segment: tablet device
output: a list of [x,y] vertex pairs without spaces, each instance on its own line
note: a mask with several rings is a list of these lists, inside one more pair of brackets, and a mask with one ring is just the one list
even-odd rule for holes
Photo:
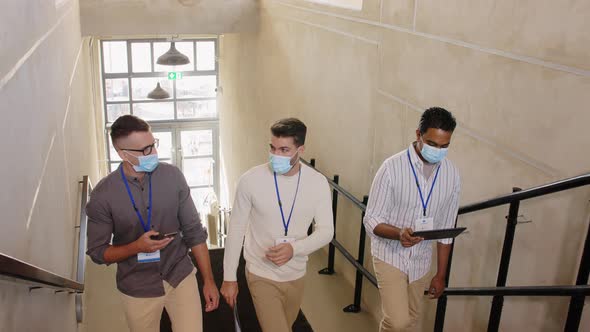
[[419,231],[413,232],[412,237],[421,237],[426,240],[430,240],[450,238],[454,238],[467,229],[465,227],[461,227],[459,228],[443,229],[424,231]]

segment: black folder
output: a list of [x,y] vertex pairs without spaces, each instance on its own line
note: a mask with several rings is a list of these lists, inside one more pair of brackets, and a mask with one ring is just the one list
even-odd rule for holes
[[450,238],[454,238],[466,230],[466,227],[461,227],[459,228],[443,229],[424,231],[417,231],[413,232],[412,237],[421,237],[427,240],[432,240]]

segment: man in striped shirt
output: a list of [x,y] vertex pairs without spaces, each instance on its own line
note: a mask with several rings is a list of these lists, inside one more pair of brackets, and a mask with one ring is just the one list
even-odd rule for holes
[[[383,317],[380,326],[380,332],[414,330],[420,313],[423,294],[428,282],[427,274],[431,265],[432,246],[430,242],[413,235],[414,230],[444,229],[453,227],[457,215],[460,189],[460,179],[458,170],[449,160],[445,158],[456,123],[452,114],[443,108],[435,107],[428,109],[423,113],[416,134],[416,140],[408,148],[389,158],[382,164],[375,177],[371,189],[364,222],[367,232],[370,236],[374,268],[378,282],[382,305]],[[452,239],[444,239],[437,242],[437,272],[430,282],[429,288],[430,298],[438,298],[444,290],[447,265]]]

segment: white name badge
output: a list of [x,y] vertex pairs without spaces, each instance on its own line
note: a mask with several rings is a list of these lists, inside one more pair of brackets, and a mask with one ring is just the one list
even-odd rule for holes
[[275,245],[277,245],[285,243],[292,243],[297,239],[293,237],[281,237],[276,239],[275,240]]
[[414,224],[414,231],[429,231],[434,229],[433,220],[433,218],[422,217],[422,218],[417,219]]
[[138,261],[138,263],[145,263],[156,262],[160,261],[160,252],[159,250],[151,253],[138,253],[137,257]]

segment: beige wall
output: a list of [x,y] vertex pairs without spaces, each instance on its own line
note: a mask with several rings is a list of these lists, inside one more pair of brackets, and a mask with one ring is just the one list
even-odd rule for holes
[[[0,142],[4,154],[0,168],[3,187],[0,203],[2,214],[2,231],[0,237],[0,252],[31,263],[68,278],[75,278],[77,231],[74,227],[78,222],[81,189],[78,183],[86,174],[96,183],[97,171],[96,134],[90,101],[88,54],[88,40],[81,39],[78,1],[31,1],[11,0],[0,5],[0,24],[2,48],[0,66],[0,105],[3,119],[0,123]],[[0,288],[0,331],[77,331],[73,296],[66,293],[54,294],[52,290],[36,290],[29,292],[26,286],[2,282]]]
[[157,35],[162,36],[182,34],[215,34],[242,31],[251,27],[257,10],[256,0],[160,0],[156,1],[150,0],[80,0],[81,8],[82,35],[97,36]]
[[[221,40],[221,131],[229,188],[233,191],[239,174],[267,159],[268,127],[277,119],[288,116],[300,117],[309,127],[306,157],[316,157],[318,168],[328,174],[340,174],[342,185],[360,198],[368,192],[374,174],[385,158],[407,147],[413,138],[421,110],[434,105],[446,107],[456,115],[460,125],[454,136],[450,157],[460,168],[463,180],[462,205],[510,192],[513,185],[526,188],[590,171],[590,159],[582,152],[590,149],[590,137],[587,132],[590,77],[588,22],[590,8],[584,0],[557,5],[550,1],[500,2],[493,6],[484,1],[407,1],[365,0],[363,11],[352,11],[295,0],[262,0],[258,31],[224,35]],[[533,285],[570,284],[574,282],[583,241],[589,222],[588,189],[577,189],[572,192],[521,203],[521,214],[534,222],[518,226],[508,281],[509,285]],[[455,262],[451,286],[494,286],[502,244],[507,206],[461,217],[458,223],[471,229],[457,241]],[[501,329],[508,331],[519,330],[551,331],[561,329],[567,312],[567,299],[545,299],[509,298],[505,303]],[[490,298],[450,299],[446,325],[447,331],[476,331],[486,329]],[[360,216],[355,208],[341,200],[337,236],[353,254],[357,251]],[[365,285],[364,302],[366,309],[379,317],[379,298],[373,286]],[[336,267],[352,284],[354,271],[337,255]],[[432,328],[435,303],[429,301],[423,323],[424,331]],[[590,329],[587,309],[581,330]]]

